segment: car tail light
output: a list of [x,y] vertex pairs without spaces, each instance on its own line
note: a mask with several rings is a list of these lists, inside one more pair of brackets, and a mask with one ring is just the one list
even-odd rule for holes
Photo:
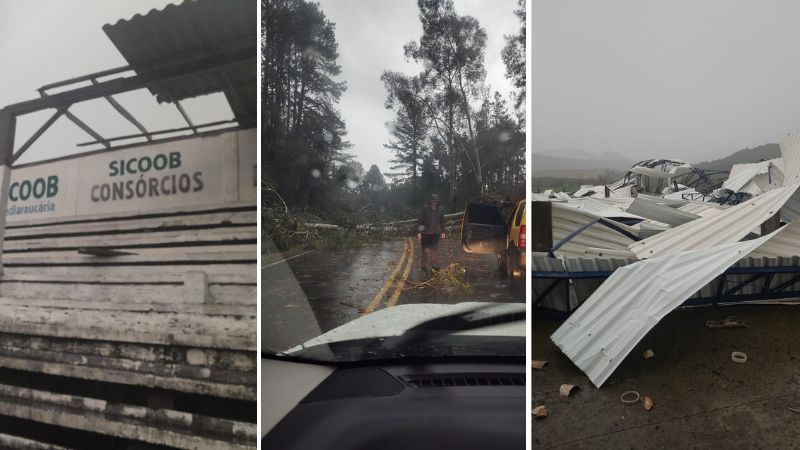
[[522,225],[520,229],[519,246],[522,250],[526,248],[526,225]]

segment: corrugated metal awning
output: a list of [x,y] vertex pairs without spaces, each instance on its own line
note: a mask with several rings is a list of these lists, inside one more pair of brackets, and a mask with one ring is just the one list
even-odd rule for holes
[[761,246],[785,233],[790,237],[797,235],[800,222],[794,222],[761,238],[698,250],[671,254],[634,263],[617,269],[567,320],[551,337],[552,341],[587,375],[595,386],[599,388],[645,335],[665,316],[730,267]]
[[150,84],[148,88],[159,103],[179,101],[188,98],[219,92],[224,92],[238,123],[244,127],[251,127],[256,125],[256,103],[258,22],[257,3],[253,0],[187,0],[179,5],[169,5],[161,10],[152,10],[144,15],[136,15],[132,18],[103,26],[103,30],[137,74],[142,75],[176,61],[205,60],[234,53],[252,54],[252,57],[219,70],[207,71],[200,70],[194,74],[178,79]]

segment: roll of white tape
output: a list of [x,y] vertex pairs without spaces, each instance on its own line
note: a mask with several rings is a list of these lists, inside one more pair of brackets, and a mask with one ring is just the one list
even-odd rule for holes
[[632,404],[637,403],[640,399],[640,394],[636,391],[628,391],[626,392],[625,392],[621,395],[620,399],[623,404]]
[[736,351],[731,353],[731,360],[734,362],[739,363],[743,363],[747,361],[747,356],[745,353]]

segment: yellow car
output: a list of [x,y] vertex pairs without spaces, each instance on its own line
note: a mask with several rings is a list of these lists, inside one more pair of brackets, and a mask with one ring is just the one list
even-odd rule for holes
[[[461,238],[463,248],[467,253],[486,254],[491,253],[497,255],[498,269],[501,274],[512,280],[524,280],[525,272],[526,222],[525,214],[526,200],[523,199],[515,204],[498,205],[493,203],[469,202],[466,207],[462,221]],[[510,205],[514,207],[509,212]]]

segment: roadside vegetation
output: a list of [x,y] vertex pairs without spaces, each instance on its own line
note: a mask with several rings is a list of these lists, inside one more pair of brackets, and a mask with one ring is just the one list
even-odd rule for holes
[[[385,106],[395,114],[390,126],[391,137],[379,151],[391,154],[391,172],[383,173],[376,164],[366,169],[352,156],[346,127],[337,107],[347,83],[340,79],[339,51],[333,24],[318,4],[303,0],[263,0],[262,26],[265,33],[263,59],[262,158],[263,170],[262,215],[264,230],[280,249],[321,246],[346,248],[380,236],[387,231],[362,225],[414,218],[432,191],[440,194],[446,212],[459,212],[466,201],[490,193],[512,201],[525,195],[525,63],[524,0],[518,7],[519,30],[510,30],[501,56],[516,90],[511,104],[486,83],[486,33],[476,18],[458,14],[452,0],[418,0],[422,35],[402,48],[389,49],[419,64],[420,73],[384,72],[381,78],[386,88]],[[313,224],[336,225],[335,230]]]

